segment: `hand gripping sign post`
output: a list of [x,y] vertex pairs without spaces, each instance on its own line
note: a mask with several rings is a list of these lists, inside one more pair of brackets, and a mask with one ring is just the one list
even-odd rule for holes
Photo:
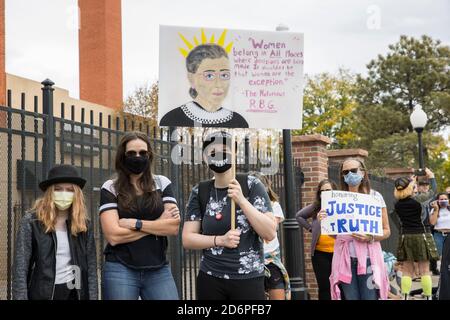
[[[290,32],[270,32],[170,26],[160,26],[160,36],[158,122],[160,126],[181,127],[253,128],[300,129],[302,124],[303,46],[303,34]],[[235,134],[232,132],[232,171],[235,178]],[[232,229],[235,229],[235,204],[232,200]]]
[[326,210],[327,217],[321,221],[321,233],[324,235],[341,235],[357,233],[378,236],[383,236],[382,217],[382,205],[376,197],[366,194],[342,191],[327,191],[321,193],[321,207]]

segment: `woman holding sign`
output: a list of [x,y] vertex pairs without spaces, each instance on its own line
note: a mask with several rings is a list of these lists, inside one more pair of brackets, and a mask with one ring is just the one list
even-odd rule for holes
[[[255,177],[251,175],[237,175],[235,180],[233,176],[231,154],[231,136],[224,132],[217,132],[208,136],[203,142],[203,155],[210,168],[214,173],[214,179],[201,182],[193,188],[187,208],[183,230],[183,246],[187,249],[203,250],[197,282],[197,299],[202,300],[265,300],[264,277],[264,263],[263,240],[272,241],[276,235],[276,223],[272,213],[271,202],[263,184]],[[236,230],[231,229],[231,200],[235,200],[236,208]]]
[[[341,298],[340,287],[344,294],[345,300],[368,300],[387,299],[389,288],[389,283],[380,242],[390,236],[390,231],[387,211],[385,202],[381,194],[376,191],[371,189],[367,171],[364,165],[360,160],[354,159],[347,159],[342,164],[340,168],[341,178],[341,190],[350,192],[368,194],[380,205],[382,213],[382,235],[376,236],[368,234],[354,233],[350,235],[336,235],[330,280],[331,294],[333,300],[337,300]],[[322,209],[319,216],[321,220],[327,217],[326,211]]]
[[412,275],[414,275],[414,263],[418,261],[418,268],[424,295],[429,299],[432,294],[432,280],[429,271],[429,261],[432,259],[438,260],[439,258],[433,236],[425,226],[422,220],[422,204],[413,198],[416,185],[415,179],[407,177],[403,177],[395,180],[395,184],[394,197],[399,200],[395,205],[395,210],[401,221],[401,236],[399,240],[399,244],[397,256],[398,260],[402,262],[402,270],[401,289],[406,301],[411,290],[412,282]]

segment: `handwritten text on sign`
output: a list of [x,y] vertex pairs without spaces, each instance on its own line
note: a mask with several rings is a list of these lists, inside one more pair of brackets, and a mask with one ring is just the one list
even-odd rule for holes
[[382,220],[382,205],[378,199],[373,196],[365,194],[341,191],[328,191],[321,194],[322,204],[322,209],[326,209],[327,217],[321,221],[321,233],[325,235],[351,234],[354,233],[376,235],[383,235]]
[[285,91],[297,79],[301,77],[302,69],[297,66],[303,66],[303,48],[296,42],[301,40],[300,36],[295,35],[288,41],[267,41],[267,36],[253,37],[249,37],[244,40],[237,39],[237,45],[233,48],[232,55],[234,59],[234,76],[236,80],[243,79],[243,84],[246,89],[241,92],[247,99],[248,103],[246,112],[278,113],[282,106],[276,103],[283,100],[276,100],[290,94]]

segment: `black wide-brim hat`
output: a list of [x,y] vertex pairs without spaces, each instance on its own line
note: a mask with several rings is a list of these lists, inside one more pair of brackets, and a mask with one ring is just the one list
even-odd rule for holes
[[57,165],[50,170],[48,174],[47,180],[40,182],[39,186],[42,191],[46,191],[48,187],[54,184],[61,183],[70,183],[78,185],[82,189],[86,183],[85,179],[81,178],[76,168],[70,165]]

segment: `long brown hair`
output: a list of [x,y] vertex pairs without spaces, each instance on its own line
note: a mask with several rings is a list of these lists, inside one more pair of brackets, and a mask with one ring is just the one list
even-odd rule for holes
[[321,190],[322,186],[326,184],[330,184],[332,189],[335,190],[337,190],[337,186],[332,180],[326,179],[324,179],[319,182],[319,183],[316,190],[316,195],[314,203],[314,212],[313,216],[314,220],[317,216],[317,215],[321,208]]
[[341,163],[339,171],[340,179],[340,189],[343,191],[348,191],[349,189],[348,185],[345,182],[344,177],[342,173],[344,163],[348,161],[355,161],[359,163],[360,165],[360,171],[363,171],[364,175],[364,176],[359,186],[358,191],[360,193],[369,194],[371,189],[370,183],[368,175],[368,171],[364,164],[361,160],[354,158],[347,158]]
[[118,195],[118,203],[119,209],[127,211],[136,209],[135,200],[137,195],[135,187],[132,185],[129,172],[126,168],[124,164],[127,143],[138,139],[143,141],[147,144],[149,159],[149,165],[140,178],[138,183],[145,196],[146,204],[151,210],[155,209],[162,201],[160,195],[156,192],[155,183],[151,168],[153,163],[154,155],[148,136],[140,132],[129,132],[123,136],[118,146],[115,161],[115,167],[117,175],[114,185]]
[[272,189],[272,183],[270,179],[266,176],[258,172],[253,171],[249,173],[249,174],[254,176],[258,178],[263,184],[266,188],[266,190],[268,194],[271,201],[272,202],[279,202],[279,197],[276,192]]
[[[53,193],[55,190],[55,185],[51,185],[46,190],[42,198],[36,200],[35,204],[31,210],[36,212],[37,218],[44,224],[46,233],[54,232],[58,213],[57,214],[57,209],[53,201]],[[69,217],[71,224],[71,229],[70,231],[73,236],[77,236],[78,233],[85,232],[87,231],[87,222],[88,220],[83,192],[79,186],[73,184],[74,192],[74,200],[69,212],[70,212]]]

